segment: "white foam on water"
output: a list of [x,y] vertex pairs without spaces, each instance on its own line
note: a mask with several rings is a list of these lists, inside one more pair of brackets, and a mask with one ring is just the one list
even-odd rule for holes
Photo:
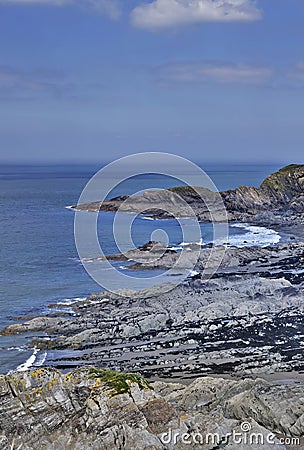
[[100,304],[109,302],[109,298],[103,298],[105,299],[97,300],[92,300],[91,303],[96,304]]
[[195,271],[197,270],[192,270],[189,274],[188,276],[191,277],[193,277],[199,274],[201,272]]
[[199,242],[182,242],[179,244],[178,245],[183,247],[185,246],[196,245],[203,246],[204,244],[203,240],[201,237]]
[[66,298],[57,302],[58,305],[64,305],[68,306],[78,302],[85,301],[86,299],[86,297],[77,297],[73,298]]
[[[232,227],[239,228],[245,230],[244,234],[236,235],[230,235],[228,239],[226,237],[222,239],[218,239],[214,241],[214,245],[225,245],[239,247],[251,246],[266,247],[272,245],[278,244],[281,240],[281,236],[275,230],[260,226],[255,226],[242,223],[236,223],[229,226]],[[183,247],[188,247],[194,245],[205,246],[202,237],[199,242],[182,242],[176,246],[169,247],[175,250],[179,250]]]
[[14,347],[9,347],[4,350],[6,350],[10,351],[11,350],[15,351],[22,352],[26,351],[26,349],[22,347],[16,347],[12,346]]
[[40,354],[38,355],[36,360],[35,363],[36,366],[42,366],[44,363],[47,357],[47,353],[45,350],[44,352],[40,352]]
[[35,347],[33,352],[31,356],[22,364],[17,367],[16,370],[17,372],[21,372],[29,370],[30,367],[35,363],[37,356],[35,356],[39,353],[39,349]]
[[[229,226],[243,229],[247,232],[241,235],[235,235],[229,236],[229,246],[234,246],[238,247],[251,246],[266,247],[272,245],[278,244],[281,240],[281,236],[275,230],[269,229],[265,227],[259,226],[254,226],[246,224],[240,223],[236,223]],[[220,241],[216,241],[216,244],[226,244]]]
[[153,220],[151,221],[155,220],[157,220],[152,217],[144,216],[139,216],[141,219],[146,220],[151,220],[149,221]]

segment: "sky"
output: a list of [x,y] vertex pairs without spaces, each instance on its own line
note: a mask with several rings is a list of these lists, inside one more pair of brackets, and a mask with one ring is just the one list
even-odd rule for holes
[[0,162],[27,163],[38,162],[67,163],[108,161],[132,153],[152,151],[171,152],[199,162],[303,163],[304,133],[304,2],[299,0],[0,0]]

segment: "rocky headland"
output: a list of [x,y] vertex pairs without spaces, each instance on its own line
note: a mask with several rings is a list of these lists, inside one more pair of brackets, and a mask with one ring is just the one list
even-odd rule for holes
[[[292,164],[267,177],[259,187],[240,186],[236,189],[221,192],[220,195],[228,214],[229,220],[234,220],[267,224],[304,223],[304,165]],[[199,220],[206,221],[211,219],[207,204],[211,205],[215,209],[220,202],[217,194],[205,188],[198,187],[194,189],[188,186],[180,186],[174,188],[159,190],[153,190],[147,191],[140,195],[130,196],[121,196],[102,202],[95,202],[73,206],[76,210],[99,211],[121,211],[139,213],[144,213],[155,218],[181,217],[189,215],[189,205]]]
[[[49,313],[28,320],[20,318],[2,330],[3,335],[12,336],[23,333],[31,337],[31,347],[46,354],[44,366],[0,376],[0,448],[28,450],[111,449],[143,450],[199,448],[209,450],[217,448],[238,449],[303,449],[304,421],[304,356],[304,244],[303,240],[304,182],[304,165],[290,165],[268,177],[259,188],[243,187],[221,193],[221,200],[227,208],[229,219],[273,226],[295,235],[288,242],[266,247],[239,247],[216,245],[189,245],[183,253],[187,255],[178,266],[180,252],[153,241],[123,254],[109,255],[106,259],[116,261],[128,261],[128,268],[135,270],[168,269],[174,265],[181,270],[193,265],[193,255],[196,250],[195,272],[181,285],[156,285],[141,291],[121,290],[90,295],[84,300],[70,305],[68,312],[65,304],[50,305]],[[179,217],[189,212],[182,208],[186,200],[200,220],[210,220],[209,213],[197,192],[188,186],[159,191],[149,191],[139,197],[121,197],[102,203],[98,202],[75,207],[90,211],[118,211],[144,212],[156,218],[167,218],[168,212]],[[235,444],[234,433],[244,433],[244,422],[249,431],[265,440]],[[209,280],[202,276],[207,263],[218,268]],[[209,196],[209,204],[217,205],[218,195],[204,189],[203,194]],[[206,442],[207,433],[213,433],[218,441]],[[266,441],[269,435],[274,436],[271,442]]]

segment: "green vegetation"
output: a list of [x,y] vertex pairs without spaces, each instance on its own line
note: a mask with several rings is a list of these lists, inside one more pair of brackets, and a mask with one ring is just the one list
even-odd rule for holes
[[186,193],[191,194],[195,193],[195,191],[193,187],[184,185],[186,186],[178,186],[166,189],[169,191],[177,193],[186,194]]
[[284,190],[284,186],[280,180],[281,179],[276,178],[273,176],[267,178],[263,181],[262,185],[266,186],[273,190],[273,189],[277,189],[276,188],[283,191]]
[[93,368],[89,368],[89,374],[90,378],[94,378],[96,384],[92,387],[98,387],[105,386],[109,391],[112,397],[117,395],[126,393],[131,396],[131,383],[137,383],[140,389],[153,389],[149,383],[143,378],[140,375],[132,373],[120,373],[110,370]]
[[293,171],[300,168],[304,168],[304,164],[292,164],[285,166],[278,171],[278,172],[282,173],[284,172]]
[[199,197],[199,193],[204,194],[213,193],[215,192],[207,188],[200,186],[190,186],[184,185],[186,186],[178,186],[166,189],[164,189],[168,191],[183,196],[188,195],[192,196]]
[[273,190],[279,190],[283,192],[288,192],[296,194],[298,193],[298,189],[296,185],[294,185],[294,181],[296,181],[297,176],[294,172],[300,169],[304,171],[304,165],[294,164],[289,165],[282,168],[278,171],[268,176],[263,182],[261,186],[265,186]]

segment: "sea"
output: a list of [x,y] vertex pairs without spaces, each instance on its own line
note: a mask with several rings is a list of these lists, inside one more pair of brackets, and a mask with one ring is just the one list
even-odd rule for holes
[[[0,197],[1,213],[0,218],[1,238],[0,299],[0,329],[10,324],[17,322],[20,317],[28,318],[49,313],[49,304],[65,303],[68,312],[70,303],[84,299],[91,293],[99,292],[104,289],[93,280],[84,268],[77,252],[74,240],[74,211],[67,207],[77,204],[79,196],[89,180],[103,165],[67,165],[0,165]],[[258,186],[267,175],[279,169],[280,165],[201,164],[202,169],[208,174],[219,190],[232,189],[240,185]],[[46,354],[28,347],[32,336],[30,335],[0,336],[0,373],[6,373],[11,370],[24,370],[33,365],[43,364]],[[155,231],[163,230],[168,237],[168,244],[174,247],[181,245],[182,235],[178,222],[174,219],[162,220],[143,220],[143,217],[136,217],[133,222],[132,235],[135,245],[143,245],[155,235]],[[229,244],[234,245],[262,245],[277,244],[282,238],[276,231],[242,224],[233,224],[229,229]],[[111,196],[130,194],[145,189],[174,187],[177,180],[157,174],[143,174],[121,183],[111,192]],[[105,254],[112,254],[118,251],[117,246],[111,235],[114,213],[99,213],[98,220],[99,237]],[[205,243],[212,242],[212,226],[204,224],[202,228],[202,235]],[[129,270],[127,266],[119,265],[118,269],[123,272]],[[114,279],[111,288],[116,289],[125,287],[116,284]],[[136,272],[136,277],[146,277],[145,273]],[[86,211],[81,214],[93,214]]]

